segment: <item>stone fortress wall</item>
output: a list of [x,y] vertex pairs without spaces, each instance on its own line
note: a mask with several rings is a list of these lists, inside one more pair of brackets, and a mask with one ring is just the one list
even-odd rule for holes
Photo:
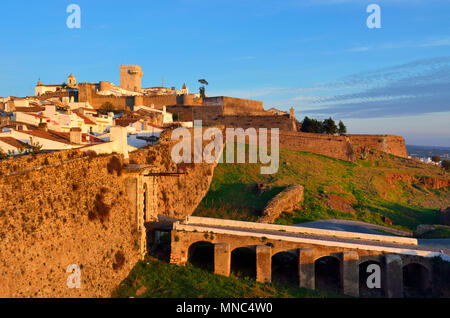
[[317,134],[298,132],[284,132],[280,132],[280,148],[285,149],[301,151],[310,152],[346,161],[355,161],[356,159],[355,152],[353,146],[348,138],[344,136],[332,136]]
[[245,115],[243,116],[262,115],[266,114],[263,108],[263,102],[254,100],[245,99],[230,97],[220,96],[218,97],[208,97],[204,99],[203,105],[208,107],[209,106],[221,106],[223,110],[222,115],[226,116]]
[[[127,168],[121,155],[96,155],[75,150],[27,156],[1,161],[0,166],[0,282],[0,297],[109,297],[111,293],[126,276],[141,256],[145,238],[144,220],[154,217],[151,212],[173,217],[183,217],[192,213],[208,190],[212,178],[215,165],[202,164],[194,165],[177,165],[170,160],[171,143],[163,138],[162,144],[128,154],[130,164]],[[71,263],[81,267],[81,289],[68,289],[66,282],[69,275],[66,270]],[[128,168],[138,164],[156,168],[160,172],[183,172],[181,176],[167,176],[147,177],[141,171]],[[150,207],[151,197],[157,185],[155,207]],[[144,201],[147,205],[144,211]]]
[[[124,279],[139,258],[139,249],[135,247],[138,237],[135,217],[130,210],[123,178],[108,172],[107,165],[111,157],[82,158],[68,159],[65,154],[58,153],[66,158],[58,160],[54,154],[30,156],[14,159],[11,171],[6,171],[9,160],[1,163],[3,176],[0,177],[0,279],[2,283],[0,287],[0,297],[108,297],[119,281]],[[69,274],[65,271],[70,264],[78,264],[81,269],[81,289],[71,289],[67,287],[66,281]],[[37,165],[43,164],[39,170],[31,170],[34,164],[34,160]],[[64,164],[52,166],[62,160],[66,160]],[[12,172],[16,174],[6,175]]]
[[348,134],[347,136],[355,147],[366,147],[374,149],[388,153],[396,156],[403,157],[407,157],[407,152],[404,138],[400,136],[390,135],[362,135]]

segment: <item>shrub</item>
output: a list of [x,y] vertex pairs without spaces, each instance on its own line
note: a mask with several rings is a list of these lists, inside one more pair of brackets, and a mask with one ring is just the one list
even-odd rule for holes
[[0,147],[0,160],[6,159],[8,156]]
[[95,209],[97,213],[97,215],[102,223],[109,217],[110,209],[111,209],[108,205],[103,202],[104,198],[102,194],[97,194],[96,197],[95,205]]
[[97,153],[96,152],[92,150],[89,150],[85,152],[84,153],[85,156],[90,158],[91,159],[97,156]]
[[110,112],[114,111],[114,105],[110,102],[106,101],[108,102],[103,103],[101,106],[101,110],[105,111],[106,112]]
[[442,164],[442,166],[446,171],[450,171],[450,160],[443,160],[441,164]]
[[88,213],[88,218],[91,222],[92,221],[98,218],[100,221],[102,223],[108,219],[110,213],[111,207],[104,203],[104,198],[102,193],[100,193],[96,195],[96,196],[94,204],[94,209]]
[[89,211],[88,215],[88,219],[91,221],[95,220],[97,217],[96,213],[92,211]]
[[125,263],[125,257],[122,251],[117,251],[115,255],[115,262],[113,264],[113,269],[116,270],[121,269]]
[[441,160],[440,156],[436,155],[435,155],[431,157],[431,160],[436,163],[440,162]]
[[122,174],[123,167],[121,162],[119,158],[115,156],[113,156],[110,160],[107,166],[108,173],[112,174],[115,170],[117,174],[117,176],[121,176]]
[[147,164],[151,164],[155,162],[156,158],[156,156],[153,152],[149,152],[148,157],[147,155],[146,162]]

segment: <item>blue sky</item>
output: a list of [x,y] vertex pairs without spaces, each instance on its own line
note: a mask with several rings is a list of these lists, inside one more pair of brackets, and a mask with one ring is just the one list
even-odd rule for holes
[[[295,0],[243,0],[113,1],[109,0],[71,1],[2,1],[0,68],[0,96],[33,94],[33,88],[39,77],[45,83],[62,83],[72,71],[79,81],[96,82],[104,79],[119,84],[119,64],[140,64],[144,69],[143,87],[159,86],[163,76],[166,85],[180,87],[185,81],[192,92],[197,90],[199,77],[209,80],[208,95],[226,95],[263,100],[266,108],[275,107],[286,110],[293,105],[300,120],[306,115],[322,119],[331,116],[346,123],[351,133],[390,133],[404,135],[408,144],[450,146],[450,0]],[[376,2],[381,8],[382,29],[368,29],[366,6]],[[81,29],[68,29],[66,7],[72,3],[78,4],[82,11]]]

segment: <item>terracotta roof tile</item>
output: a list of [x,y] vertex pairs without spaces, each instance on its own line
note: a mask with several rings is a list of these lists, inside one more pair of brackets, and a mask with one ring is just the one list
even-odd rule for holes
[[16,139],[12,137],[0,137],[0,142],[3,142],[12,146],[16,148],[21,148],[25,147],[28,148],[29,146],[28,144]]
[[88,117],[78,112],[74,111],[75,114],[79,117],[84,120],[85,124],[92,125],[97,125],[97,123],[96,122],[92,120]]

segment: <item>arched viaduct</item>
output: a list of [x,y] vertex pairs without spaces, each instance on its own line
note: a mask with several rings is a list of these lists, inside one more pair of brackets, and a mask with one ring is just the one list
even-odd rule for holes
[[297,272],[294,278],[301,287],[312,289],[320,288],[317,280],[323,261],[331,261],[336,271],[325,268],[326,271],[335,273],[340,292],[352,296],[360,296],[361,281],[368,265],[377,264],[381,270],[381,286],[380,291],[383,297],[404,297],[404,280],[413,280],[429,293],[434,287],[433,280],[439,277],[433,277],[433,257],[439,256],[438,252],[418,246],[416,239],[388,236],[313,229],[302,227],[284,226],[216,219],[189,217],[183,222],[174,223],[171,232],[171,251],[170,262],[179,265],[186,264],[198,243],[212,244],[214,274],[229,276],[232,263],[232,255],[241,248],[249,248],[255,252],[256,280],[263,283],[272,281],[272,262],[279,254],[288,253],[295,259]]

